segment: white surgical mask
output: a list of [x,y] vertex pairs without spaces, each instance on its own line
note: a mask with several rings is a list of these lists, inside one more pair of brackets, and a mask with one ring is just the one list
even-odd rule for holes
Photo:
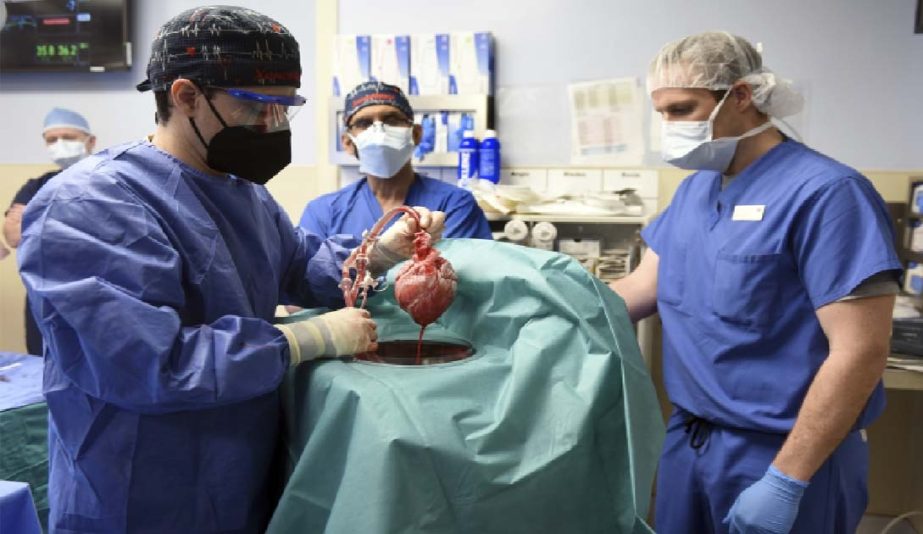
[[663,121],[661,133],[661,146],[662,156],[665,161],[680,168],[692,170],[708,170],[722,172],[726,171],[735,154],[738,141],[758,134],[773,126],[770,120],[738,136],[713,139],[714,119],[730,92],[729,90],[705,121]]
[[85,141],[75,140],[58,139],[56,142],[49,145],[47,147],[53,161],[63,169],[65,169],[87,156],[87,151]]
[[380,178],[387,179],[393,177],[410,159],[415,148],[412,137],[412,128],[389,126],[377,121],[357,136],[350,136],[358,151],[359,165],[360,172]]

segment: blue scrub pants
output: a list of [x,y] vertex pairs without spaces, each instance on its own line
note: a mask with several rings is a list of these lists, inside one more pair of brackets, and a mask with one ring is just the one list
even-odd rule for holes
[[[741,492],[762,477],[784,442],[786,435],[704,425],[693,427],[687,434],[685,422],[692,416],[675,408],[669,422],[658,474],[654,528],[658,534],[685,534],[728,533],[728,527],[722,521]],[[849,434],[813,477],[801,501],[798,516],[791,532],[796,534],[854,533],[867,505],[868,446],[858,430]],[[691,441],[701,445],[698,449],[691,447]]]

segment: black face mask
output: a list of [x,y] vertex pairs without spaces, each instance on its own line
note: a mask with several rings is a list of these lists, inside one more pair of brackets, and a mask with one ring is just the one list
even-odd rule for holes
[[268,133],[261,133],[243,126],[228,126],[209,101],[205,100],[224,128],[212,138],[210,143],[206,143],[192,118],[189,119],[196,134],[207,150],[207,165],[216,170],[228,173],[261,185],[266,183],[291,162],[291,133],[289,129]]

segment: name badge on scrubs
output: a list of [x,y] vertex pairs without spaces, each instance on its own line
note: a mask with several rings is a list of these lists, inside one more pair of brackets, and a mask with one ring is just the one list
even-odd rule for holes
[[732,221],[761,221],[765,210],[765,205],[735,205],[732,217]]

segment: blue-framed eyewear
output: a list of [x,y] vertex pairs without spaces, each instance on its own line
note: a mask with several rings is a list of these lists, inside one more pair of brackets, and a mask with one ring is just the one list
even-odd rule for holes
[[294,117],[306,102],[306,98],[300,95],[272,95],[241,89],[210,86],[210,89],[222,92],[232,97],[237,104],[236,108],[229,112],[226,118],[230,124],[234,125],[251,127],[263,131],[275,131],[288,128]]
[[275,104],[283,106],[292,107],[303,106],[306,102],[306,98],[300,95],[285,96],[281,95],[270,95],[233,88],[221,88],[215,87],[214,89],[220,90],[236,98],[249,101],[270,104]]

